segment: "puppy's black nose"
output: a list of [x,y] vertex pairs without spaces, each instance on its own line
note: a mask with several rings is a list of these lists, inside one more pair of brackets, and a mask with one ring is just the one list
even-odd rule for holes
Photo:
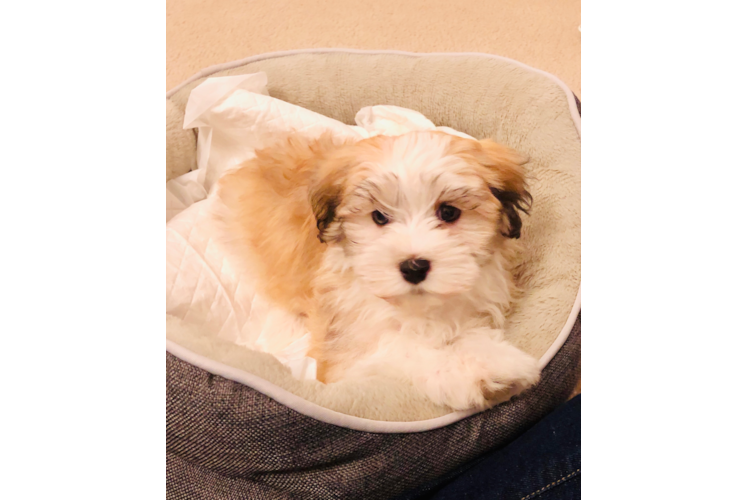
[[420,259],[411,259],[406,261],[401,262],[399,267],[403,277],[406,281],[413,284],[417,284],[425,280],[427,274],[430,269],[430,263],[428,260]]

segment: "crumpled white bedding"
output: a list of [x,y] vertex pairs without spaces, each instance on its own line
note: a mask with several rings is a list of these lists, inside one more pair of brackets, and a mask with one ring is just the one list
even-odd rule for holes
[[437,127],[419,112],[393,106],[373,106],[362,108],[355,117],[356,126],[350,126],[306,109],[269,96],[266,89],[267,77],[263,72],[247,75],[209,78],[191,92],[185,113],[184,129],[197,128],[197,169],[166,183],[166,314],[213,332],[219,337],[249,348],[272,354],[291,370],[293,376],[299,379],[316,379],[316,362],[307,356],[309,336],[288,338],[282,334],[295,319],[264,301],[255,291],[251,278],[237,274],[218,243],[220,236],[211,214],[212,190],[221,175],[254,156],[255,149],[268,146],[290,131],[312,138],[330,130],[335,136],[359,139],[381,134],[396,135],[415,130],[439,130],[464,137],[472,137],[447,127]]

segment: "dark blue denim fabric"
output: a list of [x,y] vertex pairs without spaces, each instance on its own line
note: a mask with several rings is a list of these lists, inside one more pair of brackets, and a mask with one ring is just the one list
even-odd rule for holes
[[581,498],[581,394],[557,409],[504,448],[496,450],[446,476],[400,496],[397,500],[454,500],[458,499],[527,500],[569,500]]

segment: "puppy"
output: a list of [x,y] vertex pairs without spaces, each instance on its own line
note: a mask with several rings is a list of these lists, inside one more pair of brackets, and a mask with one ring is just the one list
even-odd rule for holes
[[511,269],[522,227],[521,212],[528,213],[532,198],[527,190],[522,164],[526,162],[518,153],[489,140],[477,141],[432,131],[393,136],[379,136],[355,142],[334,140],[328,134],[313,142],[291,136],[278,145],[257,152],[256,157],[220,179],[217,195],[223,206],[223,219],[233,239],[233,252],[256,278],[259,292],[292,317],[288,324],[312,333],[311,355],[318,361],[318,379],[327,383],[379,374],[408,381],[435,403],[457,409],[485,408],[535,384],[541,375],[537,360],[503,340],[502,327],[515,289]]

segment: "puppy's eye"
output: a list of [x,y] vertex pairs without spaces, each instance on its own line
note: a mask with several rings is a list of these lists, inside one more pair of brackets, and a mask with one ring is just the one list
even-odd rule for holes
[[437,217],[443,221],[449,223],[454,222],[460,218],[461,214],[461,210],[453,206],[447,204],[443,204],[438,207],[437,212]]
[[372,218],[375,223],[380,226],[386,225],[389,221],[388,217],[381,212],[377,210],[377,211],[372,212]]

